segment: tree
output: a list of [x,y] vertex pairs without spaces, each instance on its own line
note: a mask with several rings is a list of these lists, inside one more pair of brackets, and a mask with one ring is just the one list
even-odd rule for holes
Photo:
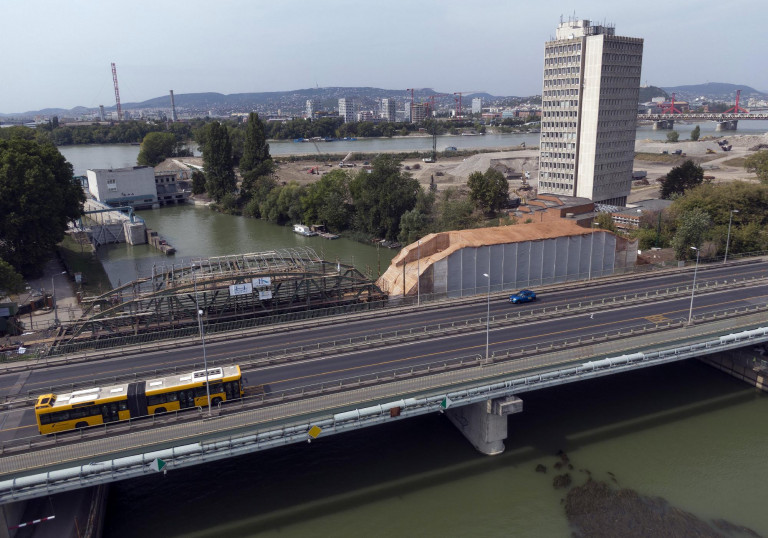
[[167,158],[173,156],[176,143],[176,138],[172,133],[152,132],[146,135],[141,144],[141,148],[137,158],[137,164],[145,166],[155,166]]
[[18,139],[0,140],[0,257],[13,266],[17,271],[26,276],[38,275],[43,263],[51,254],[56,244],[63,239],[68,223],[82,215],[85,196],[79,182],[74,179],[72,167],[53,145]]
[[684,260],[693,257],[691,246],[700,248],[710,225],[710,217],[705,211],[699,208],[695,208],[685,213],[680,216],[677,226],[677,230],[672,240],[672,246],[675,252],[675,255],[678,260]]
[[205,187],[206,183],[206,179],[204,173],[196,169],[192,174],[191,178],[192,184],[192,194],[197,195],[202,194],[206,192]]
[[668,132],[666,136],[667,142],[673,143],[678,142],[679,138],[679,134],[678,132],[673,130],[673,131]]
[[768,184],[768,150],[763,150],[755,153],[746,158],[745,163],[745,169],[749,172],[755,173],[760,182],[764,184]]
[[691,132],[690,139],[693,141],[698,141],[700,137],[700,127],[701,126],[697,125],[696,126]]
[[333,231],[342,231],[348,228],[353,209],[350,203],[350,197],[349,184],[351,179],[348,173],[342,170],[335,170],[327,174],[324,174],[318,182],[309,185],[302,200],[303,216],[304,223],[321,223],[327,226]]
[[468,178],[467,184],[470,190],[470,198],[478,207],[486,213],[493,213],[505,206],[508,196],[508,183],[501,172],[489,167],[485,173],[473,172]]
[[236,191],[236,179],[232,159],[232,150],[227,128],[215,121],[206,126],[205,143],[203,150],[203,159],[206,178],[206,191],[216,202],[220,201],[225,194]]
[[688,160],[681,165],[672,169],[662,181],[660,193],[662,199],[669,199],[676,194],[681,195],[687,190],[702,184],[704,174],[703,169],[692,161]]
[[610,213],[605,212],[601,212],[596,215],[595,221],[597,224],[597,228],[617,233],[618,230],[612,217]]
[[245,130],[245,137],[242,155],[239,164],[240,171],[243,176],[246,172],[257,171],[256,177],[272,173],[274,169],[274,165],[271,157],[263,123],[260,119],[257,113],[250,113],[248,119]]
[[14,269],[10,264],[1,259],[0,260],[0,297],[4,294],[13,294],[22,292],[24,290],[25,284],[23,277],[18,273]]

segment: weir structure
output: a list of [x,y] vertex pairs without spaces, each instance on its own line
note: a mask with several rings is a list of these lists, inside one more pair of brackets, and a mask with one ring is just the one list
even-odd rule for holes
[[373,282],[350,264],[321,259],[311,248],[302,247],[257,253],[193,259],[187,263],[153,266],[152,274],[122,285],[98,296],[83,299],[83,316],[74,323],[63,328],[63,334],[51,349],[51,354],[61,354],[130,344],[154,339],[179,338],[196,334],[198,330],[198,308],[202,311],[207,333],[244,328],[255,324],[260,319],[323,309],[341,313],[383,305],[386,297]]

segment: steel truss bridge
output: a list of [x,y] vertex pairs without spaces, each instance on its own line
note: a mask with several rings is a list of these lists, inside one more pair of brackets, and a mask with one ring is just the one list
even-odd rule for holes
[[[153,268],[151,275],[122,285],[99,296],[83,299],[84,315],[72,324],[65,326],[51,352],[68,352],[76,343],[87,341],[92,346],[100,340],[123,339],[153,333],[176,332],[175,337],[197,330],[199,311],[205,326],[218,325],[294,312],[360,305],[381,304],[385,299],[383,292],[367,277],[350,264],[322,260],[311,248],[302,247],[266,252],[193,259],[188,263]],[[239,286],[239,291],[232,292],[231,286]]]
[[759,113],[690,113],[672,114],[668,113],[650,114],[638,114],[638,120],[662,121],[667,120],[709,120],[718,121],[741,120],[763,120],[768,119],[768,112],[761,112]]

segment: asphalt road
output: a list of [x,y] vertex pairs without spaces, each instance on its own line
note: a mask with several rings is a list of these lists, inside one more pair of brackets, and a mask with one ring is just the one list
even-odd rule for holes
[[[246,373],[247,384],[265,385],[269,391],[279,391],[355,377],[361,375],[485,353],[486,332],[479,331],[336,355],[294,363],[287,363],[267,367]],[[646,323],[688,318],[690,296],[670,300],[654,298],[646,303],[587,314],[572,315],[492,329],[489,334],[490,353],[578,336],[617,330]],[[418,312],[303,329],[299,331],[232,340],[206,345],[206,354],[209,361],[257,351],[279,350],[289,346],[308,345],[335,340],[433,324],[484,318],[486,313],[486,298],[482,295],[472,304],[422,310]],[[0,395],[6,397],[33,391],[41,391],[51,386],[135,373],[140,375],[157,368],[176,366],[182,367],[202,362],[202,350],[199,346],[127,356],[119,358],[30,371],[0,376]],[[494,298],[491,303],[491,315],[502,315],[508,312],[573,303],[687,285],[692,281],[692,271],[677,274],[608,283],[587,287],[575,283],[572,289],[540,294],[538,302],[513,306],[503,298]],[[767,302],[768,286],[761,285],[698,295],[693,305],[696,314]],[[736,279],[768,276],[768,262],[726,267],[700,268],[697,280],[698,285]],[[0,413],[0,440],[33,436],[37,433],[32,409],[17,409]]]

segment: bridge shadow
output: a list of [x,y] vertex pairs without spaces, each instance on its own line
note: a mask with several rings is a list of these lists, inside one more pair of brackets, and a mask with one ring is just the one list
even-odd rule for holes
[[[266,531],[272,531],[387,500],[397,503],[407,494],[447,486],[481,474],[529,466],[532,473],[537,463],[561,450],[568,452],[619,437],[683,421],[764,397],[745,385],[695,360],[523,394],[525,412],[510,417],[506,454],[492,458],[480,455],[443,416],[435,414],[350,433],[316,439],[310,444],[299,444],[169,473],[166,477],[150,477],[113,484],[108,505],[106,535],[110,536],[161,535],[250,535]],[[184,502],[168,503],[169,498],[179,498],[179,492],[184,492]],[[133,518],[123,509],[132,505]]]

